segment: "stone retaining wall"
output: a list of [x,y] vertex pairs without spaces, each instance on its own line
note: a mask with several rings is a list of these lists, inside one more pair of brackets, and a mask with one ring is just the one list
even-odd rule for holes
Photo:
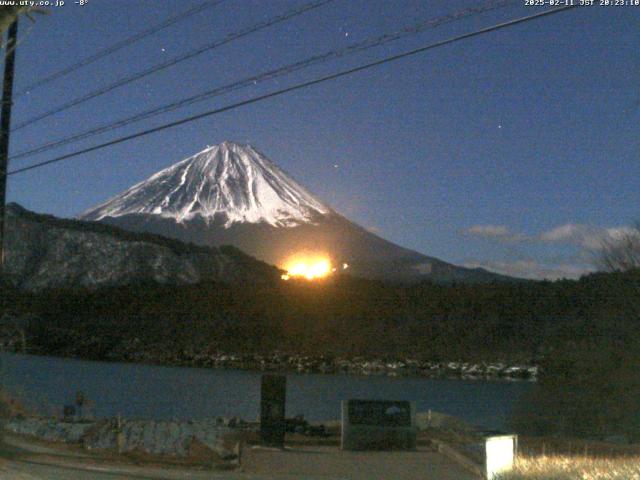
[[234,430],[216,420],[182,421],[121,420],[119,428],[114,420],[104,420],[93,422],[64,422],[53,419],[35,418],[24,418],[10,420],[4,428],[14,433],[33,436],[44,440],[71,443],[80,443],[87,449],[115,449],[122,452],[141,451],[152,454],[184,457],[188,455],[195,441],[223,458],[231,458],[234,454],[225,446],[224,439]]

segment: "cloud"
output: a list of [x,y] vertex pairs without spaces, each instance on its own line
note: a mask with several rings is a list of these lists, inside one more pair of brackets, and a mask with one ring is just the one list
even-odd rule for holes
[[499,237],[509,235],[509,231],[507,227],[503,225],[475,225],[466,230],[467,233],[480,236]]
[[578,246],[588,250],[598,250],[606,240],[618,240],[627,235],[638,235],[637,231],[631,227],[625,226],[605,228],[575,223],[567,223],[543,232],[531,235],[512,231],[506,225],[475,225],[463,231],[464,234],[510,243],[548,243],[572,245]]
[[570,223],[553,228],[540,234],[538,238],[542,241],[555,242],[571,240],[577,237],[582,237],[585,233],[585,226],[571,223]]
[[476,236],[485,238],[494,239],[505,242],[518,242],[526,240],[526,237],[521,234],[512,232],[506,225],[475,225],[470,227],[462,232],[464,234]]
[[585,274],[594,271],[595,259],[605,242],[620,240],[630,235],[640,237],[640,231],[628,226],[608,227],[608,228],[576,223],[567,223],[539,233],[527,234],[512,231],[507,225],[475,225],[463,231],[463,234],[475,236],[504,244],[526,244],[530,246],[536,245],[573,246],[575,251],[571,255],[564,250],[559,254],[541,261],[525,258],[486,261],[480,260],[471,260],[463,264],[471,269],[480,267],[494,272],[516,277],[538,280],[546,279],[553,280],[565,278],[576,279]]
[[622,227],[610,228],[606,229],[606,235],[610,238],[614,240],[620,240],[625,237],[629,236],[634,237],[640,237],[640,231],[637,227],[633,228],[633,227],[624,226]]
[[602,245],[602,241],[608,236],[607,229],[580,224],[568,223],[544,232],[538,235],[538,241],[546,243],[555,243],[575,245],[590,250],[596,250]]
[[599,250],[605,241],[610,240],[616,241],[627,235],[637,235],[636,229],[626,226],[606,228],[597,227],[581,224],[575,224],[569,223],[540,234],[539,239],[544,242],[560,243],[564,243],[576,245],[588,250]]
[[513,261],[488,261],[470,260],[462,265],[468,268],[482,268],[497,273],[515,277],[536,280],[556,280],[565,278],[570,279],[576,279],[583,275],[593,271],[593,268],[585,265],[565,263],[553,264],[539,262],[529,259],[522,259]]

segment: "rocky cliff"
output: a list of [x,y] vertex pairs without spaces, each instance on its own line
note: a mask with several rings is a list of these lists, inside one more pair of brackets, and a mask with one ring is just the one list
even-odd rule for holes
[[240,282],[278,282],[279,270],[254,259],[232,247],[222,247],[212,248],[192,245],[154,235],[126,232],[114,227],[97,223],[63,219],[31,212],[15,204],[9,204],[7,211],[5,254],[7,280],[15,286],[32,291],[58,287],[73,288],[95,288],[103,286],[150,282],[181,284],[205,281]]

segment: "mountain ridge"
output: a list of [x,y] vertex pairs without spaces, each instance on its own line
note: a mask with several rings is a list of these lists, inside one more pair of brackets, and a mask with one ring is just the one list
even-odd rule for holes
[[331,209],[316,199],[304,188],[265,156],[250,146],[226,141],[218,145],[209,147],[156,173],[147,179],[134,185],[122,193],[79,215],[80,219],[97,221],[107,217],[117,217],[133,214],[152,214],[167,218],[174,218],[179,224],[200,215],[203,219],[213,219],[219,215],[226,216],[225,229],[235,222],[248,223],[264,222],[274,226],[284,226],[311,221],[316,216],[330,213]]
[[513,279],[486,270],[459,267],[433,257],[399,246],[376,235],[346,218],[318,199],[270,160],[251,146],[226,141],[195,154],[157,173],[97,206],[84,212],[78,218],[106,223],[132,231],[149,232],[201,245],[215,246],[230,244],[265,262],[284,268],[290,258],[298,254],[321,255],[336,265],[348,264],[350,274],[371,279],[414,282],[423,280],[485,282]]
[[24,290],[37,291],[53,288],[92,288],[148,282],[174,284],[184,284],[214,281],[229,283],[278,282],[281,271],[249,256],[232,246],[210,247],[185,243],[178,240],[145,233],[132,232],[102,223],[57,218],[52,216],[32,212],[12,202],[7,207],[5,274],[9,283]]

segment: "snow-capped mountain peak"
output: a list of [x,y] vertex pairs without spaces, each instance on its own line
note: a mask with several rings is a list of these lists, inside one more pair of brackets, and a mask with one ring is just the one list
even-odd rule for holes
[[224,220],[224,226],[228,227],[235,223],[265,223],[279,227],[313,222],[317,216],[331,213],[331,209],[315,198],[304,188],[262,154],[249,145],[243,145],[226,141],[218,145],[212,146],[157,173],[104,203],[81,214],[80,218],[87,220],[99,220],[109,217],[120,217],[133,214],[150,214],[173,219],[181,223],[199,216],[207,222],[218,216]]

